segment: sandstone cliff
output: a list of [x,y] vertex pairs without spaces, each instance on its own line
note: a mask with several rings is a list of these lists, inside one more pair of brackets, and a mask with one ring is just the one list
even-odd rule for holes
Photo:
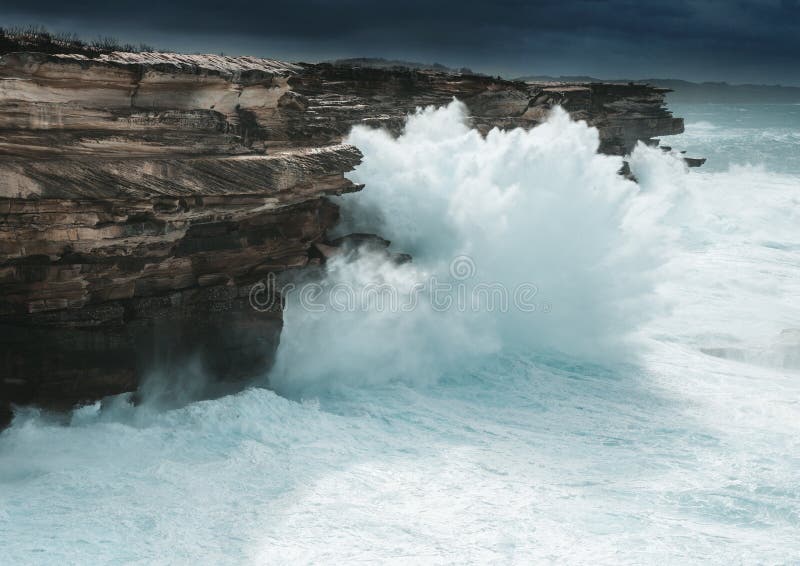
[[298,65],[263,59],[150,53],[110,53],[89,58],[80,54],[8,53],[0,60],[0,401],[61,407],[133,389],[152,367],[176,367],[196,355],[211,374],[228,379],[258,375],[268,367],[281,329],[280,306],[265,314],[248,307],[249,287],[268,273],[301,268],[314,261],[309,251],[338,220],[337,208],[325,196],[361,189],[343,177],[361,160],[357,149],[341,143],[352,125],[365,123],[400,130],[405,115],[421,105],[448,103],[454,96],[467,103],[477,129],[535,126],[555,103],[600,129],[603,152],[624,155],[639,141],[681,132],[684,125],[664,108],[664,90],[642,85],[596,84],[529,84],[481,76],[401,69],[375,69],[328,65]]

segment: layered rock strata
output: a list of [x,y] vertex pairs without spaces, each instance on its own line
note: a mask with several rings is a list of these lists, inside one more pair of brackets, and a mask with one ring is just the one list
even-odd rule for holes
[[149,53],[110,53],[91,58],[77,54],[9,53],[0,58],[0,410],[12,402],[61,407],[135,389],[152,368],[175,372],[190,359],[197,359],[209,374],[230,380],[263,374],[271,362],[282,324],[280,299],[268,313],[249,307],[250,286],[269,274],[300,268],[319,260],[328,229],[337,222],[338,208],[325,197],[361,189],[344,177],[361,161],[359,151],[341,142],[353,124],[368,124],[400,131],[405,115],[419,106],[448,103],[455,96],[467,104],[477,129],[531,127],[542,121],[552,105],[560,104],[574,116],[599,128],[603,152],[624,155],[640,140],[655,144],[658,136],[679,133],[684,125],[664,108],[664,90],[641,85],[583,84],[531,84],[478,76],[422,71],[291,64],[265,59]]

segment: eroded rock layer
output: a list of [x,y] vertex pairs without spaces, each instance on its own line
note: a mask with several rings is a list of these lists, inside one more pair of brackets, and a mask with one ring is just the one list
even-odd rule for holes
[[291,64],[266,59],[148,53],[114,53],[97,56],[10,53],[0,58],[0,407],[10,402],[62,407],[134,389],[154,367],[168,374],[193,359],[216,377],[231,379],[261,375],[269,366],[281,329],[280,300],[268,311],[252,309],[247,298],[252,285],[267,275],[312,264],[339,212],[326,197],[360,189],[344,177],[362,158],[356,148],[341,143],[353,124],[370,124],[399,131],[405,115],[419,106],[448,103],[454,96],[466,102],[477,129],[535,126],[555,103],[600,129],[603,152],[624,155],[641,139],[652,144],[657,136],[679,133],[684,125],[664,108],[664,91],[641,85],[515,83],[483,76],[416,71]]

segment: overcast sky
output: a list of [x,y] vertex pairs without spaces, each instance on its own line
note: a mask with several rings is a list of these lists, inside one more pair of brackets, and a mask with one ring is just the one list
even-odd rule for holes
[[346,57],[383,57],[442,64],[507,76],[531,75],[590,75],[601,78],[674,78],[800,85],[800,0],[577,0],[508,0],[486,1],[466,0],[370,2],[363,0],[298,0],[249,2],[242,0],[166,0],[156,3],[139,0],[90,0],[78,3],[62,0],[0,0],[0,25],[37,24],[59,31],[73,31],[88,39],[109,34],[124,42],[145,42],[170,50],[254,55],[297,61],[314,61]]

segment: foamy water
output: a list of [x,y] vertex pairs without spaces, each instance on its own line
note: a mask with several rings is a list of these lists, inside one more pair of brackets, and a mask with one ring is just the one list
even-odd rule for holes
[[[328,279],[354,285],[379,278],[407,293],[415,282],[448,277],[453,257],[469,256],[477,269],[472,280],[537,284],[536,300],[551,306],[532,313],[439,311],[423,300],[411,313],[365,311],[309,313],[290,302],[279,360],[270,381],[286,398],[263,388],[170,410],[130,406],[122,399],[77,410],[66,427],[34,412],[22,412],[0,439],[0,546],[7,563],[289,563],[370,561],[444,563],[460,562],[683,563],[790,563],[800,555],[800,331],[800,177],[788,167],[728,165],[686,172],[675,158],[640,147],[631,160],[639,187],[616,176],[618,159],[595,155],[596,133],[559,115],[533,133],[493,133],[485,141],[465,127],[459,105],[418,115],[398,141],[375,131],[357,130],[351,137],[366,155],[354,177],[369,188],[342,200],[350,229],[375,229],[393,240],[393,249],[414,253],[414,264],[397,267],[373,258],[333,264]],[[712,116],[685,136],[697,154],[711,155],[715,139],[699,132],[728,127]]]
[[[687,131],[676,140],[675,149],[687,150],[688,154],[709,158],[704,171],[724,172],[733,167],[745,165],[763,166],[768,172],[800,174],[800,118],[800,104],[702,104],[692,105],[676,104],[671,106],[676,116],[684,117]],[[668,136],[664,144],[673,143]]]

